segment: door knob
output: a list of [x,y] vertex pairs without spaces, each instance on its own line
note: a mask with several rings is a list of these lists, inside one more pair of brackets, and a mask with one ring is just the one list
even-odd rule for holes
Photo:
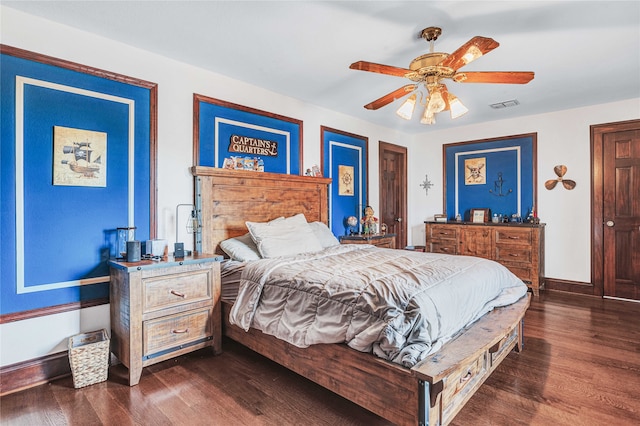
[[606,226],[611,227],[613,227],[615,225],[614,221],[610,220],[606,222]]
[[402,218],[396,218],[395,221],[398,222],[402,222]]

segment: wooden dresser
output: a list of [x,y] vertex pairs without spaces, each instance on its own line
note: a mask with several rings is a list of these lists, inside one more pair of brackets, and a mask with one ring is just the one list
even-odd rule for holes
[[453,223],[425,222],[426,232],[426,251],[428,252],[476,256],[494,260],[504,265],[527,284],[536,296],[540,295],[539,290],[544,287],[544,234],[545,224],[510,224],[458,222]]
[[378,247],[385,248],[389,248],[396,249],[396,244],[395,240],[396,234],[368,234],[366,235],[357,235],[341,236],[339,241],[343,244],[370,244]]
[[221,256],[200,254],[179,259],[170,258],[162,261],[145,260],[138,262],[110,261],[111,280],[110,287],[111,351],[129,370],[129,385],[133,386],[139,382],[143,367],[198,349],[211,346],[214,353],[221,353],[220,264]]

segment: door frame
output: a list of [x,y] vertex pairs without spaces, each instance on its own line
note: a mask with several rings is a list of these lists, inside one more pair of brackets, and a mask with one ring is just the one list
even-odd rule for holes
[[625,121],[594,125],[590,125],[591,143],[591,216],[592,220],[591,225],[591,278],[593,295],[602,297],[604,294],[604,263],[605,259],[604,252],[604,180],[603,160],[604,162],[604,135],[610,133],[640,129],[640,120]]
[[[396,239],[396,248],[404,248],[408,242],[408,236],[407,213],[408,209],[407,204],[407,172],[407,147],[397,145],[382,141],[379,141],[379,149],[378,156],[379,164],[378,166],[379,182],[378,186],[379,190],[379,202],[381,207],[383,202],[382,195],[382,190],[383,184],[382,180],[383,152],[387,151],[402,155],[402,172],[400,178],[399,185],[402,190],[399,193],[400,203],[398,216],[403,219],[401,223],[402,234],[403,235]],[[402,236],[404,236],[404,241],[402,240]]]

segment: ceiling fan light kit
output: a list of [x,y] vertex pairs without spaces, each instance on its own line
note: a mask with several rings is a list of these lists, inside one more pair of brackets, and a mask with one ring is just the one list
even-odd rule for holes
[[[441,35],[442,31],[440,27],[427,27],[419,35],[430,43],[430,53],[420,56],[411,61],[409,68],[403,68],[364,61],[359,61],[351,64],[350,69],[358,70],[406,78],[414,82],[392,92],[366,105],[365,109],[376,110],[410,93],[411,95],[396,112],[403,119],[410,120],[418,100],[416,93],[420,94],[420,104],[426,108],[420,121],[423,124],[435,124],[435,113],[449,110],[453,120],[465,114],[468,110],[456,96],[450,93],[441,80],[448,79],[461,83],[526,84],[534,78],[534,72],[458,72],[458,69],[475,60],[499,46],[498,42],[490,38],[478,36],[472,38],[451,54],[434,52],[434,42]],[[422,90],[426,90],[423,103],[423,94]]]

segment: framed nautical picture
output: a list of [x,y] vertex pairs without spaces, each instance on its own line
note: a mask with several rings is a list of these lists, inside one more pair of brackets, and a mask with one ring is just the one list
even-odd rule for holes
[[57,126],[54,126],[54,137],[53,181],[53,185],[74,186],[106,187],[107,178],[107,133],[101,132]]

